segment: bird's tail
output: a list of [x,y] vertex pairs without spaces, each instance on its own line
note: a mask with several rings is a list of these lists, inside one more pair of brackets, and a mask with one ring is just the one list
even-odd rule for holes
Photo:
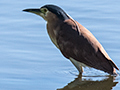
[[113,74],[111,75],[116,76],[118,75],[115,68],[113,68]]
[[112,66],[113,67],[113,71],[112,75],[115,76],[117,76],[118,75],[116,71],[116,69],[119,70],[119,69],[112,60],[109,60],[109,62]]
[[118,70],[119,70],[119,69],[112,60],[109,60],[109,62],[112,66]]

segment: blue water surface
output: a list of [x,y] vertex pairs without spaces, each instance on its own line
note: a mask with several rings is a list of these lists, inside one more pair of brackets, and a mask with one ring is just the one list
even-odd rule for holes
[[[106,77],[106,73],[94,69],[84,68],[83,78],[76,78],[78,73],[75,67],[71,63],[70,61],[63,57],[59,50],[52,44],[47,33],[46,26],[46,22],[39,16],[32,14],[23,12],[22,10],[28,8],[39,8],[46,4],[54,4],[59,6],[65,10],[69,15],[91,31],[94,35],[100,42],[113,60],[119,68],[120,66],[120,10],[120,0],[97,0],[99,1],[93,0],[55,0],[32,0],[34,1],[26,0],[1,0],[0,3],[0,90],[79,90],[77,89],[86,90],[119,90],[120,86],[120,78],[119,76],[114,79],[110,77]],[[87,77],[91,75],[93,77]]]

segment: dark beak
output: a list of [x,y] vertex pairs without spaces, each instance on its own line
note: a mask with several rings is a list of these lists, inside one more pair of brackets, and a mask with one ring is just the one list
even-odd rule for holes
[[25,9],[22,11],[34,13],[35,14],[40,15],[40,13],[42,13],[40,9]]

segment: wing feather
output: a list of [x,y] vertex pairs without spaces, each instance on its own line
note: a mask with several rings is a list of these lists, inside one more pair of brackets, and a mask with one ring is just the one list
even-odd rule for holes
[[57,41],[59,48],[64,56],[69,59],[71,57],[76,60],[85,64],[88,66],[101,70],[102,70],[111,74],[113,74],[113,68],[114,66],[117,70],[118,69],[116,65],[113,62],[105,51],[104,49],[94,36],[85,28],[82,25],[75,21],[78,25],[80,30],[77,30],[77,26],[73,21],[69,19],[70,20],[66,20],[61,26],[61,27],[59,31],[58,30]]

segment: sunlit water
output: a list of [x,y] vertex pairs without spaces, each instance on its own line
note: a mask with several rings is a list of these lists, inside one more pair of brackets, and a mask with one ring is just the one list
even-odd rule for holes
[[104,47],[110,56],[114,61],[119,68],[120,66],[120,10],[120,0],[102,0],[98,1],[94,0],[56,0],[36,0],[32,1],[26,0],[20,0],[18,1],[14,0],[8,1],[10,0],[1,0],[0,3],[0,90],[58,90],[79,90],[77,89],[86,90],[119,90],[120,86],[119,82],[120,78],[119,76],[114,79],[112,77],[108,77],[106,73],[94,69],[84,68],[83,78],[77,78],[78,73],[70,61],[63,57],[59,50],[52,44],[47,34],[45,23],[46,23],[42,18],[33,14],[27,13],[22,12],[23,9],[30,8],[37,8],[43,5],[52,3],[60,6],[71,16],[80,23],[91,31]]

